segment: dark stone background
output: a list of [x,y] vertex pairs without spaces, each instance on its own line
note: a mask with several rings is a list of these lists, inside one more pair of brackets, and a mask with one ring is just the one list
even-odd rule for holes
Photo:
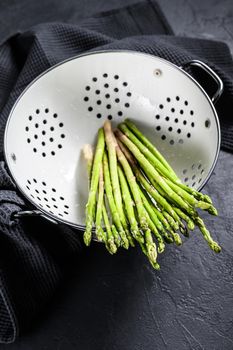
[[[185,350],[190,349],[201,350],[233,350],[233,220],[232,216],[233,200],[233,155],[221,151],[217,166],[205,190],[211,195],[219,211],[219,218],[205,217],[207,225],[223,247],[223,252],[219,256],[211,252],[197,230],[181,249],[170,247],[160,259],[161,272],[154,272],[137,249],[127,253],[121,252],[113,258],[99,245],[95,245],[85,251],[74,268],[73,275],[69,276],[38,322],[14,344],[5,346],[1,344],[0,349],[19,350],[43,350],[50,349],[69,350],[73,349],[88,350]],[[90,15],[95,12],[135,3],[135,0],[99,0],[97,5],[96,0],[83,1],[79,0],[69,0],[65,3],[54,0],[31,1],[27,0],[0,0],[0,41],[17,30],[23,30],[36,23],[55,20],[75,22],[81,17]],[[176,34],[222,40],[228,43],[233,53],[233,0],[158,0]]]

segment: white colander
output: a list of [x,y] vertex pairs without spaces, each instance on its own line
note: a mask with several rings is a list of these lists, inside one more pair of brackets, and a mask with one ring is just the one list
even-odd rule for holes
[[209,73],[217,83],[217,92],[211,100],[199,84],[181,68],[163,59],[149,55],[130,51],[108,51],[91,53],[73,58],[57,65],[41,75],[29,85],[16,102],[10,114],[5,133],[5,155],[9,170],[17,186],[28,200],[34,205],[37,210],[19,213],[17,215],[41,215],[55,222],[63,222],[83,230],[85,219],[85,207],[88,191],[86,167],[81,150],[84,144],[94,144],[98,128],[102,126],[106,118],[110,119],[115,126],[125,118],[131,118],[142,131],[157,147],[172,165],[179,176],[187,185],[199,189],[205,184],[214,168],[219,151],[220,141],[220,129],[217,115],[213,104],[221,94],[223,87],[221,80],[210,68],[200,61],[192,61],[188,65],[197,65]]

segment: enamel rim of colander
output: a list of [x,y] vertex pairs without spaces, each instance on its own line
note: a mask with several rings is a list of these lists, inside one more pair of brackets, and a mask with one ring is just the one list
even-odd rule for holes
[[215,108],[210,98],[202,86],[188,73],[184,69],[165,59],[149,54],[131,50],[101,50],[99,51],[93,51],[86,53],[74,56],[63,61],[49,68],[36,77],[23,91],[19,96],[13,106],[10,112],[6,125],[4,135],[4,156],[7,166],[8,170],[16,185],[18,190],[22,193],[25,198],[45,216],[59,223],[63,223],[83,231],[85,230],[85,225],[81,225],[75,224],[60,218],[47,212],[40,207],[26,194],[22,188],[18,185],[17,180],[12,173],[8,165],[6,153],[6,142],[7,134],[9,123],[15,108],[21,98],[33,84],[43,76],[59,66],[64,64],[70,61],[83,57],[92,55],[110,53],[127,53],[137,55],[141,55],[164,62],[169,65],[178,70],[182,73],[194,83],[201,91],[204,95],[208,101],[214,115],[217,127],[218,141],[217,148],[214,160],[212,165],[204,181],[201,186],[196,189],[200,191],[208,182],[217,162],[220,150],[221,138],[220,125],[218,116]]

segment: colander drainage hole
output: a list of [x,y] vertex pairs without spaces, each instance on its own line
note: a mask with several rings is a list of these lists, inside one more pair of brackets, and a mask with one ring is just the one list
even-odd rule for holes
[[166,121],[169,121],[170,119],[167,115],[165,118]]
[[192,186],[195,186],[196,182],[194,182],[193,181]]
[[183,124],[186,125],[187,123],[186,119],[185,121],[184,119]]
[[187,176],[184,180],[184,182],[188,182],[189,178]]
[[194,115],[194,111],[192,110],[190,110],[190,115]]
[[32,116],[30,116],[28,118],[30,122],[32,120]]
[[164,135],[162,135],[161,138],[162,140],[166,140],[166,136]]
[[36,109],[36,114],[39,114],[40,112],[40,110],[38,109]]
[[165,108],[164,107],[163,104],[160,104],[159,107],[161,109]]
[[185,99],[184,103],[187,107],[188,104],[188,101],[186,100]]
[[53,116],[55,118],[57,118],[58,114],[57,116],[57,113],[54,113]]
[[102,116],[99,112],[96,116],[99,120]]
[[187,173],[187,169],[183,169],[183,174],[185,175]]
[[203,164],[199,164],[198,167],[199,171],[201,169],[202,165]]
[[174,145],[174,140],[170,140],[169,144],[170,142],[170,145]]
[[191,124],[191,127],[194,127],[195,125],[195,123],[193,121]]
[[160,119],[160,115],[158,113],[155,117],[156,119]]
[[205,127],[208,128],[210,127],[211,123],[209,119],[208,118],[205,122]]
[[47,120],[45,118],[43,121],[43,124],[47,124]]
[[45,108],[45,113],[48,113],[49,111],[49,109],[47,108]]
[[179,139],[178,143],[179,142],[181,144],[185,143],[184,142],[183,139]]
[[199,184],[202,180],[202,178],[199,178],[198,182]]
[[180,97],[178,96],[176,96],[176,100],[179,101],[180,99]]
[[158,131],[162,130],[161,129],[161,126],[157,126],[156,129]]
[[191,137],[191,133],[187,133],[187,138],[190,138]]
[[110,114],[108,117],[108,120],[112,120],[112,116]]
[[118,113],[118,116],[122,116],[123,114],[120,110]]
[[168,101],[166,102],[168,102],[172,101],[171,100],[168,96],[166,100]]
[[192,179],[193,181],[196,177],[195,173],[192,177]]

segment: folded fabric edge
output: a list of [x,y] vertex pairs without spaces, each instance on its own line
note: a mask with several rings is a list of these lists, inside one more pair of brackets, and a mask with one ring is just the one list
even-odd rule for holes
[[8,295],[9,295],[6,290],[6,284],[2,281],[3,277],[1,275],[0,277],[0,309],[1,317],[4,317],[5,321],[5,325],[6,324],[10,325],[8,327],[2,326],[1,325],[0,334],[0,343],[8,344],[14,342],[18,335],[18,326],[17,321],[14,310],[12,308],[12,304],[9,299]]

